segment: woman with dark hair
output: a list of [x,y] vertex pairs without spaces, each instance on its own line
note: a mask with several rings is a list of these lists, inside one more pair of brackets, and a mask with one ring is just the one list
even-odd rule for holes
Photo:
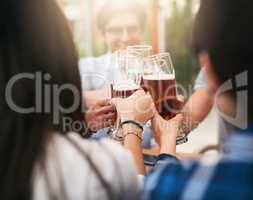
[[[238,128],[232,132],[225,138],[224,151],[223,155],[217,156],[203,157],[200,161],[196,160],[186,160],[182,161],[176,158],[176,139],[178,132],[176,131],[184,118],[185,113],[181,113],[171,120],[166,122],[157,112],[152,120],[153,126],[156,132],[156,136],[160,144],[160,154],[152,171],[146,176],[144,186],[144,199],[183,199],[190,200],[213,199],[226,199],[249,200],[253,199],[253,115],[251,102],[253,102],[252,95],[253,88],[250,79],[248,80],[250,73],[250,69],[253,65],[253,27],[250,20],[252,18],[253,2],[249,0],[202,0],[199,11],[196,16],[193,33],[193,45],[195,52],[199,59],[201,66],[205,66],[205,75],[208,81],[208,88],[211,93],[216,96],[215,102],[221,117],[228,123]],[[121,116],[121,107],[116,105],[119,115]],[[124,101],[126,107],[132,103]]]
[[[75,133],[69,132],[76,129],[81,133],[85,132],[84,117],[82,106],[81,83],[78,68],[78,58],[67,22],[63,14],[55,2],[51,0],[1,0],[0,5],[0,91],[1,98],[0,105],[0,189],[1,199],[76,199],[138,199],[137,173],[130,155],[121,147],[111,141],[103,140],[99,142],[83,140]],[[135,114],[130,117],[137,118],[143,114]],[[69,121],[78,127],[69,125]],[[144,122],[149,120],[145,118]]]

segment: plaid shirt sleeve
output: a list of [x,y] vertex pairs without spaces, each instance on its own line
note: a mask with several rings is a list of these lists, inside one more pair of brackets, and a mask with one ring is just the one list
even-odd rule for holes
[[[245,159],[245,161],[242,160],[242,152],[240,152],[240,159],[235,160],[226,158],[224,159],[216,159],[211,162],[206,160],[198,161],[179,161],[175,156],[163,154],[158,157],[156,165],[148,174],[145,178],[144,183],[143,200],[158,200],[177,199],[190,200],[203,199],[207,200],[220,199],[226,199],[249,200],[253,199],[253,192],[252,188],[253,180],[253,162],[249,160]],[[243,153],[248,157],[252,157],[252,151],[248,154]]]
[[179,160],[175,156],[166,154],[162,154],[158,156],[155,167],[149,172],[145,178],[144,185],[144,196],[143,196],[145,200],[153,199],[157,199],[161,200],[166,199],[176,199],[180,198],[180,194],[181,194],[186,184],[186,181],[190,174],[189,168],[192,168],[193,164],[187,163],[189,164],[185,165]]

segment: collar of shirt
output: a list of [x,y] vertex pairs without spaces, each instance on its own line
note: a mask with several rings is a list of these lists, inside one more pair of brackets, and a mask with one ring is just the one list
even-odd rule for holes
[[245,130],[241,130],[236,132],[230,133],[225,142],[224,147],[224,157],[229,159],[232,160],[238,160],[248,162],[253,162],[253,125],[251,125]]

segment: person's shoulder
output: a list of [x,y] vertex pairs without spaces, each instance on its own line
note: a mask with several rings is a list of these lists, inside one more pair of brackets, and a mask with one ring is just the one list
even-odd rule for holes
[[120,145],[111,140],[107,139],[103,139],[98,141],[97,140],[87,139],[82,138],[79,134],[75,133],[70,133],[66,136],[56,135],[53,140],[54,148],[58,149],[60,148],[63,154],[65,154],[64,158],[69,155],[70,160],[71,159],[73,158],[72,153],[76,154],[78,151],[80,155],[81,154],[87,153],[91,157],[97,158],[98,159],[102,159],[102,157],[110,157],[109,154],[116,156],[116,159],[120,155],[124,157],[124,156],[128,156],[128,152]]
[[91,57],[93,56],[89,57],[83,57],[79,59],[79,65],[82,66],[89,64],[95,64],[100,62],[108,58],[109,57],[109,53],[105,53],[107,54],[104,54],[100,56],[96,57]]
[[[101,142],[81,138],[77,133],[69,133],[68,136],[63,136],[55,133],[48,147],[45,163],[46,175],[44,170],[42,170],[41,166],[37,166],[35,173],[35,196],[42,191],[47,193],[45,186],[46,182],[49,182],[52,189],[58,196],[60,193],[61,184],[63,184],[67,190],[68,195],[74,199],[81,199],[85,197],[85,192],[82,188],[87,188],[92,191],[99,187],[99,191],[92,193],[92,199],[105,199],[105,190],[101,186],[100,179],[97,172],[104,178],[109,185],[117,191],[123,187],[127,187],[126,189],[136,186],[136,173],[133,166],[133,163],[129,155],[120,145],[116,144],[112,141],[106,140],[101,140]],[[118,176],[117,180],[114,176]],[[88,177],[89,182],[86,181]]]
[[[188,159],[180,160],[178,159],[174,156],[161,154],[161,156],[160,154],[156,163],[155,170],[151,171],[151,173],[156,173],[161,175],[162,173],[169,174],[182,175],[182,173],[178,173],[178,171],[182,171],[184,173],[192,173],[200,168],[202,169],[213,168],[220,164],[222,157],[217,155],[210,155],[204,156],[200,159]],[[173,170],[176,169],[176,171]]]
[[[132,175],[137,173],[136,171],[133,159],[130,153],[124,148],[119,144],[118,144],[112,140],[108,139],[103,139],[98,141],[90,139],[84,139],[76,133],[69,133],[67,137],[57,136],[54,141],[56,149],[53,151],[61,153],[57,155],[63,162],[72,163],[80,163],[80,165],[87,165],[87,157],[92,161],[95,166],[97,166],[100,171],[109,175],[115,174],[115,169],[119,168],[118,173],[127,173]],[[103,163],[103,165],[100,164]]]
[[[137,171],[134,164],[134,161],[130,153],[121,145],[110,139],[103,139],[98,141],[96,140],[88,140],[82,138],[78,135],[74,133],[69,133],[70,140],[74,141],[79,147],[79,151],[75,146],[73,151],[77,151],[76,153],[83,155],[82,152],[87,155],[93,164],[105,179],[111,187],[118,191],[122,188],[124,188],[124,192],[123,196],[129,196],[129,199],[135,199],[138,194],[139,189],[137,179]],[[69,156],[69,161],[73,163],[75,160]],[[87,158],[81,157],[78,159],[85,159],[87,166]],[[118,178],[115,181],[115,175]],[[94,169],[90,168],[91,172]]]
[[[168,199],[181,194],[185,191],[181,190],[187,185],[201,181],[204,183],[209,181],[210,176],[212,176],[212,173],[217,167],[220,163],[220,156],[206,156],[199,160],[179,160],[172,156],[163,156],[163,158],[159,161],[157,166],[146,176],[144,186],[144,199],[148,199],[147,197],[151,195],[157,199],[161,198],[164,194]],[[161,183],[167,186],[166,190],[160,187]],[[202,175],[205,174],[205,176]]]
[[89,69],[96,64],[97,60],[96,62],[97,58],[95,57],[83,57],[79,59],[79,66],[80,70],[87,69],[85,70]]
[[110,56],[110,54],[108,53],[103,55],[102,55],[98,57],[84,57],[79,60],[79,67],[81,74],[84,73],[97,73],[96,69],[100,68],[100,70],[104,70],[102,69],[107,67],[106,63],[108,63],[108,59]]

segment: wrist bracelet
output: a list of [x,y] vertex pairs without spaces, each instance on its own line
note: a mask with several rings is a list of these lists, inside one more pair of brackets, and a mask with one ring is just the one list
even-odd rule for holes
[[187,135],[190,131],[188,125],[184,122],[186,121],[182,121],[179,126],[178,129],[178,136],[185,135]]
[[124,139],[125,141],[125,137],[130,134],[134,135],[140,139],[142,142],[142,139],[143,141],[142,136],[139,135],[139,134],[132,131],[130,131],[125,134],[124,135]]
[[178,136],[176,139],[176,145],[184,144],[184,143],[188,142],[188,138],[187,135],[183,135],[185,136]]
[[133,120],[126,120],[122,122],[121,121],[120,127],[121,127],[126,124],[133,124],[137,126],[137,127],[141,129],[142,132],[143,130],[143,126],[140,122]]

